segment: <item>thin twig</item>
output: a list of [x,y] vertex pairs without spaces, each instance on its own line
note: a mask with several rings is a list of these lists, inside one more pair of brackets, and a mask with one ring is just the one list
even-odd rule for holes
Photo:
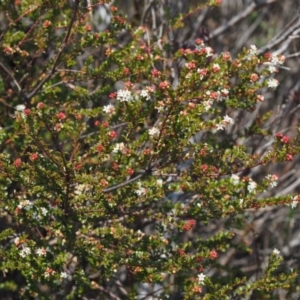
[[17,87],[19,92],[21,92],[22,88],[21,90],[21,87],[18,82],[10,71],[0,62],[0,67],[9,75]]
[[70,37],[72,28],[75,21],[79,5],[79,0],[75,0],[75,5],[73,15],[69,25],[67,31],[66,35],[63,41],[59,51],[56,57],[52,67],[48,74],[45,78],[40,81],[30,94],[26,95],[26,99],[30,99],[36,95],[43,86],[51,77],[54,73],[56,69],[59,60],[67,44]]
[[125,187],[125,186],[130,184],[138,180],[143,177],[146,173],[147,172],[144,172],[131,179],[119,184],[113,186],[106,189],[103,189],[104,194],[105,193],[108,193],[123,187]]

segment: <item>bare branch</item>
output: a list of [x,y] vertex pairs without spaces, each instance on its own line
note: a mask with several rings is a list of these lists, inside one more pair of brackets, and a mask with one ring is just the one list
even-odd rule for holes
[[273,39],[265,46],[258,50],[258,54],[260,55],[276,47],[280,44],[284,42],[286,42],[290,43],[289,38],[291,41],[291,37],[296,34],[297,34],[298,30],[300,27],[300,19],[298,15],[297,17],[297,22],[292,26],[288,28],[287,28],[285,32],[281,32],[283,33],[275,39]]
[[12,72],[10,72],[0,61],[0,66],[9,76],[13,81],[18,89],[19,92],[23,91],[22,90],[18,82],[13,75]]
[[108,193],[118,189],[125,186],[138,180],[143,177],[146,173],[147,172],[144,172],[131,179],[124,182],[111,187],[103,190],[104,193]]
[[257,7],[258,6],[254,3],[253,3],[246,8],[246,9],[236,16],[230,20],[225,24],[224,25],[219,27],[212,32],[211,33],[210,37],[213,38],[221,34],[239,22],[244,19],[252,13]]

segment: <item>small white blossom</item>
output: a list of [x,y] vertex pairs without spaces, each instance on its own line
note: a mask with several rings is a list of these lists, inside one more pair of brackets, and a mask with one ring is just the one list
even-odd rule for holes
[[233,125],[234,124],[234,120],[227,115],[223,118],[223,121],[224,123]]
[[297,207],[298,203],[298,196],[294,196],[296,197],[292,198],[292,202],[290,203],[290,207],[293,209]]
[[47,251],[45,248],[40,248],[36,250],[36,253],[39,257],[40,256],[46,255]]
[[257,54],[257,47],[255,45],[251,45],[249,50],[249,54],[252,55],[252,56]]
[[268,69],[270,73],[275,73],[277,71],[276,67],[272,66],[269,66]]
[[213,49],[211,47],[207,47],[205,48],[206,52],[206,57],[209,57],[213,55],[212,51],[213,53]]
[[24,247],[20,252],[20,256],[23,257],[23,258],[31,253],[31,249],[28,247]]
[[277,183],[278,177],[279,176],[275,175],[268,174],[266,177],[267,180],[271,182],[270,183],[271,188],[273,188],[277,186]]
[[125,146],[123,142],[122,143],[118,143],[114,146],[113,153],[122,152],[124,150]]
[[201,274],[198,274],[198,279],[200,284],[204,284],[204,280],[206,276],[206,274],[205,276],[202,272]]
[[111,104],[109,104],[103,107],[103,111],[108,114],[111,115],[115,113],[115,107]]
[[203,104],[205,108],[206,112],[207,111],[212,107],[213,102],[210,100],[206,101],[204,101]]
[[272,55],[271,62],[274,64],[278,64],[282,65],[284,63],[285,57],[283,55],[279,56]]
[[160,131],[158,128],[154,127],[148,130],[150,136],[154,136],[159,135]]
[[18,237],[17,237],[14,239],[14,243],[17,247],[20,243],[20,238]]
[[26,108],[25,105],[21,104],[18,105],[14,108],[18,111],[23,112],[25,109]]
[[68,278],[68,274],[65,272],[61,272],[60,277],[65,279]]
[[46,216],[48,214],[48,210],[46,208],[42,207],[41,210],[43,215]]
[[217,126],[217,130],[224,130],[225,129],[224,125],[220,123],[220,124],[215,125]]
[[22,200],[18,206],[19,209],[26,208],[24,209],[29,210],[31,208],[32,204],[29,200],[23,200],[23,202]]
[[278,249],[274,248],[273,253],[274,255],[279,256],[280,255],[280,251]]
[[142,196],[146,194],[147,193],[147,189],[143,187],[138,188],[140,189],[135,190],[135,192],[138,196]]
[[132,96],[131,91],[125,89],[123,90],[118,90],[116,99],[121,102],[127,102],[132,100]]
[[230,179],[231,179],[231,182],[235,185],[239,184],[240,180],[240,177],[238,175],[234,174],[233,174]]
[[146,100],[150,100],[151,98],[149,92],[146,90],[142,90],[140,94],[142,97],[146,98]]
[[257,186],[257,183],[251,179],[250,180],[248,183],[247,189],[249,193],[250,193],[254,192]]
[[224,96],[227,96],[229,93],[228,89],[222,89],[221,92]]
[[277,87],[279,83],[277,79],[272,78],[268,80],[267,83],[268,87],[272,88],[276,88]]
[[159,187],[162,187],[163,183],[163,180],[161,179],[157,179],[156,182]]
[[241,206],[243,205],[244,201],[244,199],[239,199],[239,202]]

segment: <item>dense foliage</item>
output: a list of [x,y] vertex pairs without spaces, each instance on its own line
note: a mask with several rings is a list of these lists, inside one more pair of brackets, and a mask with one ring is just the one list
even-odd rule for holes
[[[149,299],[244,299],[250,294],[262,299],[277,299],[278,291],[285,290],[292,294],[297,271],[279,267],[283,259],[277,248],[264,254],[268,262],[255,272],[229,264],[221,255],[235,251],[240,257],[251,256],[259,263],[259,255],[247,244],[248,234],[240,238],[239,231],[251,232],[251,228],[246,229],[251,212],[262,208],[282,205],[297,206],[298,195],[270,196],[269,191],[276,186],[277,174],[267,174],[256,179],[248,176],[247,171],[259,166],[292,161],[300,151],[299,136],[291,137],[265,129],[263,125],[270,120],[271,113],[257,114],[251,126],[239,124],[244,112],[253,112],[264,100],[265,90],[273,91],[279,84],[276,73],[285,60],[284,56],[266,52],[260,56],[255,45],[243,49],[235,58],[228,52],[216,53],[201,37],[179,46],[170,39],[171,34],[182,27],[185,16],[170,18],[166,9],[164,31],[161,35],[152,27],[131,22],[109,1],[84,4],[77,0],[69,3],[54,0],[20,1],[13,3],[2,1],[0,5],[5,12],[5,27],[1,28],[0,93],[1,106],[0,203],[1,222],[0,245],[1,293],[8,299]],[[264,152],[254,152],[251,144],[258,140],[266,140],[270,135],[274,138]],[[102,30],[95,30],[92,20],[95,8],[102,10]],[[221,1],[212,0],[207,5],[218,6]],[[203,3],[186,14],[205,7]],[[218,220],[225,221],[219,228]]]

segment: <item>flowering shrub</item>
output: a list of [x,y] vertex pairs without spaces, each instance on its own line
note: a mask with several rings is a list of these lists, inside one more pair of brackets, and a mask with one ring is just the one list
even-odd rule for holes
[[[251,252],[244,240],[236,242],[233,227],[242,226],[244,214],[248,211],[274,205],[297,205],[298,196],[265,197],[265,192],[276,186],[278,176],[269,173],[261,182],[242,174],[244,170],[277,162],[291,161],[299,152],[299,139],[276,134],[274,143],[265,154],[251,153],[249,145],[240,142],[255,135],[261,137],[268,135],[259,125],[260,120],[251,128],[236,126],[237,111],[252,111],[264,98],[261,91],[265,88],[275,89],[279,83],[273,74],[276,67],[284,63],[284,56],[268,53],[259,57],[255,45],[243,50],[235,59],[227,52],[218,54],[202,40],[195,40],[195,49],[180,49],[172,54],[166,51],[167,42],[156,38],[147,27],[133,27],[114,5],[110,7],[111,23],[109,29],[96,33],[89,22],[91,7],[83,8],[78,0],[69,7],[62,1],[41,1],[29,6],[26,1],[16,1],[12,13],[6,8],[10,22],[2,38],[1,54],[5,56],[8,66],[2,65],[1,94],[6,100],[7,112],[2,120],[0,167],[1,200],[0,207],[2,221],[0,239],[2,280],[1,289],[23,299],[34,297],[41,299],[76,299],[84,297],[90,299],[166,299],[177,295],[181,299],[242,299],[254,291],[260,291],[261,298],[276,289],[288,289],[298,273],[290,270],[277,271],[282,258],[277,248],[269,256],[269,262],[254,279],[245,271],[228,268],[219,257],[236,247],[247,253]],[[228,225],[222,229],[207,231],[217,219],[228,220]],[[169,61],[178,66],[178,84],[174,84],[173,68]],[[124,31],[131,38],[125,43],[118,42]],[[29,30],[25,30],[21,22],[27,17]],[[110,1],[100,1],[96,6],[103,6]],[[179,21],[171,24],[175,29],[181,25]],[[210,5],[218,5],[221,1],[210,1]],[[56,51],[46,52],[52,44]]]

